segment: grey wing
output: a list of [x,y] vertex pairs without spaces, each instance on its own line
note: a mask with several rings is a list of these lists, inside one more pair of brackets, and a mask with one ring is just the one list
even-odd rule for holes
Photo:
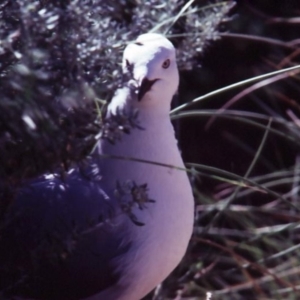
[[124,215],[117,216],[120,212],[117,201],[106,195],[100,185],[101,181],[86,178],[77,170],[64,181],[57,177],[39,179],[21,189],[5,220],[6,224],[0,232],[0,292],[9,299],[9,295],[13,295],[41,299],[71,300],[78,299],[92,295],[116,283],[120,275],[115,270],[113,263],[114,259],[126,253],[131,245],[124,223],[128,222],[128,217]]

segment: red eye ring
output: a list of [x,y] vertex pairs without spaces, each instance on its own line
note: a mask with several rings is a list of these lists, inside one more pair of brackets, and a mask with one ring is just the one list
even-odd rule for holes
[[170,63],[170,59],[168,59],[164,61],[162,65],[163,68],[166,69],[169,67],[171,62]]

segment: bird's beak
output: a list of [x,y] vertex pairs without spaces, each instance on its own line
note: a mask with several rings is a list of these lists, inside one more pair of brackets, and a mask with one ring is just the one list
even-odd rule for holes
[[149,79],[145,77],[142,81],[138,90],[138,101],[142,101],[141,100],[146,93],[150,90],[152,86],[158,79],[150,80]]

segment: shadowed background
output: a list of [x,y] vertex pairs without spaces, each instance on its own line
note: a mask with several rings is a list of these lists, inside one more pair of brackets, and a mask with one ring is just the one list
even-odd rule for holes
[[[299,64],[300,1],[239,1],[233,8],[233,2],[209,1],[183,1],[179,3],[160,1],[120,1],[107,4],[102,1],[13,1],[5,0],[0,2],[0,164],[1,194],[0,205],[0,239],[3,215],[20,183],[43,172],[61,168],[62,173],[71,165],[85,159],[95,143],[95,137],[100,129],[108,128],[108,135],[115,131],[117,124],[104,124],[98,113],[106,99],[110,99],[115,89],[121,84],[120,69],[121,54],[125,44],[141,33],[154,29],[167,34],[177,47],[181,81],[175,107],[222,87],[248,78]],[[300,280],[298,237],[299,207],[298,195],[299,179],[299,80],[296,74],[276,81],[273,76],[262,88],[253,83],[215,95],[176,113],[179,120],[174,123],[178,131],[179,142],[185,162],[195,164],[193,178],[197,208],[195,234],[185,260],[162,286],[146,299],[180,299],[186,297],[198,297],[203,300],[209,291],[213,292],[213,299],[296,299]],[[237,118],[224,112],[216,117],[217,110],[240,93],[244,94],[227,109],[235,111]],[[223,174],[223,169],[241,177]],[[259,114],[251,117],[248,112]],[[248,120],[257,122],[249,125]],[[217,168],[208,169],[202,165]]]

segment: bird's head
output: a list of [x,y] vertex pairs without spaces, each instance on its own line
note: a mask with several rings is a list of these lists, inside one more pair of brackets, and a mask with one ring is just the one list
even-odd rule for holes
[[147,106],[156,106],[165,107],[169,110],[171,101],[178,88],[179,80],[179,76],[176,61],[176,52],[174,47],[170,41],[162,35],[153,33],[148,33],[139,36],[136,41],[130,44],[125,48],[123,58],[123,72],[129,74],[136,85],[136,89],[138,105],[140,107]]

